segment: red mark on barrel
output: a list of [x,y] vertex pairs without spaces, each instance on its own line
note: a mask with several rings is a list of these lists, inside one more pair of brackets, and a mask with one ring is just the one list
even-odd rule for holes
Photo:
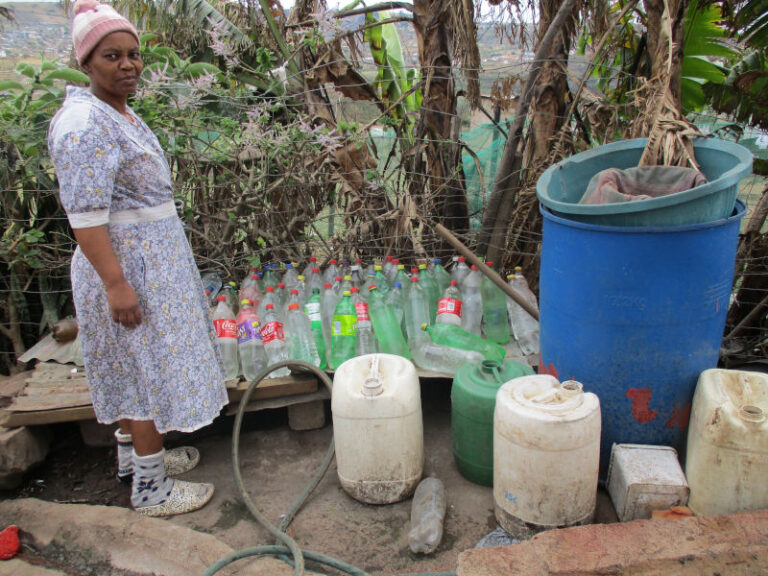
[[673,415],[666,423],[666,427],[673,428],[677,425],[681,429],[687,428],[689,422],[691,406],[689,402],[683,409],[676,407],[673,408]]
[[649,406],[652,394],[651,388],[631,388],[626,391],[626,396],[632,400],[632,410],[633,416],[639,423],[647,423],[653,421],[659,413],[655,410],[651,410]]
[[548,374],[553,376],[559,380],[558,373],[554,365],[551,363],[547,366],[544,362],[540,352],[539,359],[539,364],[537,372],[539,374]]

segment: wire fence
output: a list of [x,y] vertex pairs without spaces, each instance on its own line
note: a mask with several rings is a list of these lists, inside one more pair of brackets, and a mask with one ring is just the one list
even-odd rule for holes
[[[409,267],[432,257],[450,258],[454,253],[432,228],[438,222],[452,230],[470,248],[478,243],[509,128],[510,107],[502,114],[502,102],[484,99],[490,110],[472,111],[461,99],[453,110],[442,110],[427,103],[397,121],[378,104],[344,96],[348,91],[369,86],[364,82],[317,86],[266,99],[247,91],[225,90],[211,79],[181,80],[166,69],[150,74],[132,105],[158,135],[171,163],[177,207],[201,271],[217,270],[225,281],[240,282],[250,267],[292,261],[303,264],[313,255],[322,267],[331,259],[373,261],[393,254]],[[0,367],[12,367],[20,349],[12,340],[12,327],[19,327],[23,347],[31,347],[57,318],[73,314],[69,281],[69,260],[76,244],[59,201],[44,139],[50,117],[60,102],[51,102],[48,113],[24,118],[23,130],[38,137],[35,175],[22,165],[26,159],[9,157],[9,146],[3,152],[4,169],[19,177],[4,180],[2,225],[4,233],[0,263],[4,273],[0,279]],[[506,233],[516,241],[498,247],[505,257],[497,266],[503,274],[519,263],[537,267],[541,240],[540,226],[535,223]],[[741,328],[728,344],[731,364],[763,357],[766,352],[768,329],[764,310],[762,320]],[[766,180],[753,175],[742,182],[738,193],[749,209],[744,227],[764,195]],[[768,255],[765,250],[741,251],[736,271],[753,270],[752,278],[768,277]],[[734,294],[758,304],[768,296],[768,281],[749,286],[737,285]],[[496,78],[525,76],[536,62],[484,69]],[[460,83],[453,75],[445,76],[442,68],[420,70],[432,82]],[[712,133],[725,123],[722,118],[701,116],[695,123]],[[305,77],[317,71],[309,68],[285,80],[285,85],[307,85]],[[431,133],[423,117],[453,128]],[[745,139],[761,154],[761,134],[747,134]],[[598,131],[597,141],[609,141],[621,134]],[[452,156],[430,157],[430,150],[451,149]],[[440,160],[453,157],[457,171],[440,165]],[[549,116],[567,126],[573,119]],[[445,209],[451,202],[461,206],[457,212]],[[40,231],[41,237],[24,237],[30,231]],[[496,114],[499,123],[488,122]],[[759,238],[764,245],[766,229]]]

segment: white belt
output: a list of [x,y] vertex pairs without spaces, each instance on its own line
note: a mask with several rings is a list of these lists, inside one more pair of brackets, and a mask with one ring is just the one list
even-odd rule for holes
[[143,223],[151,222],[177,215],[175,204],[173,200],[171,200],[156,206],[112,212],[109,215],[109,224],[113,224],[117,225]]

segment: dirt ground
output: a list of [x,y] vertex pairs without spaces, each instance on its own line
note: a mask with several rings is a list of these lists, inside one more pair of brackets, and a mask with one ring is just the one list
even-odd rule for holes
[[[492,489],[469,482],[458,473],[451,450],[450,409],[450,381],[441,379],[422,380],[422,408],[424,419],[425,475],[436,474],[446,485],[448,507],[442,543],[434,554],[427,556],[412,554],[408,547],[411,501],[381,506],[361,504],[346,494],[340,486],[334,463],[288,530],[301,547],[337,558],[375,575],[435,571],[455,571],[459,553],[474,546],[497,527],[493,512]],[[250,498],[272,523],[279,524],[281,515],[288,511],[320,466],[332,436],[330,411],[326,401],[326,425],[322,429],[298,432],[288,428],[287,409],[265,410],[246,414],[240,441],[241,469]],[[271,544],[271,537],[258,525],[242,502],[234,481],[231,452],[233,416],[222,416],[210,426],[193,434],[168,436],[167,447],[188,444],[198,447],[202,456],[200,465],[184,477],[190,480],[209,481],[215,484],[216,492],[211,503],[200,511],[172,518],[167,521],[215,535],[235,549]],[[18,491],[0,493],[0,498],[33,497],[56,502],[88,503],[129,507],[129,488],[115,480],[115,448],[96,448],[84,446],[77,424],[53,426],[55,439],[45,463],[29,475]],[[615,515],[606,494],[600,490],[596,522],[615,522]]]

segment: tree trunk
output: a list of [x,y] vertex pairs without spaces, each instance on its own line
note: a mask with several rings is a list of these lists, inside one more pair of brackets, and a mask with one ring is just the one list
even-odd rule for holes
[[449,5],[443,0],[414,0],[414,27],[418,42],[420,65],[425,74],[425,83],[419,124],[416,128],[415,150],[408,170],[415,174],[425,174],[425,182],[415,178],[410,185],[412,197],[417,198],[423,209],[438,215],[440,222],[453,232],[464,233],[469,230],[469,215],[461,163],[460,147],[454,137],[454,122],[458,122],[455,88],[452,67],[451,48],[453,41],[448,23]]

